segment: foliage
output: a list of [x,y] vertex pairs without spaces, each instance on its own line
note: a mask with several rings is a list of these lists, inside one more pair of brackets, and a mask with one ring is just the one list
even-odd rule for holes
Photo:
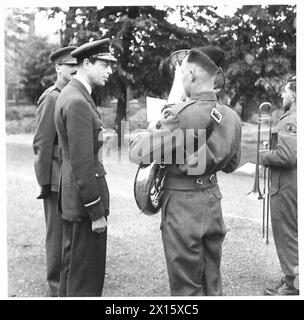
[[36,103],[38,98],[44,89],[53,83],[55,70],[49,59],[50,52],[54,49],[53,45],[49,44],[46,38],[39,37],[34,35],[34,18],[35,10],[24,8],[10,8],[5,10],[5,69],[6,75],[5,79],[7,89],[15,93],[22,89],[30,99],[32,103]]
[[[172,52],[179,49],[208,44],[214,44],[225,50],[227,63],[226,68],[227,85],[225,90],[231,99],[231,104],[235,105],[238,101],[261,101],[266,99],[278,104],[281,87],[285,78],[296,71],[296,31],[294,25],[296,6],[276,5],[264,6],[256,5],[239,7],[234,16],[219,16],[216,12],[216,7],[206,6],[148,7],[105,7],[101,8],[89,7],[70,7],[66,14],[66,21],[63,33],[63,44],[66,45],[71,42],[81,44],[91,39],[98,39],[102,37],[110,37],[118,59],[117,68],[106,93],[118,97],[118,112],[120,100],[122,105],[118,119],[126,118],[127,90],[131,89],[135,97],[143,94],[165,98],[170,90],[172,80],[166,68],[166,60]],[[172,22],[168,22],[173,14],[180,20],[179,26]],[[61,10],[54,7],[53,14]]]
[[[62,12],[65,17],[60,31],[62,46],[73,44],[80,45],[90,40],[109,37],[118,60],[113,76],[105,88],[98,88],[94,90],[96,100],[100,106],[105,97],[117,97],[116,127],[119,132],[120,119],[127,119],[128,100],[144,95],[166,98],[171,86],[172,78],[167,69],[166,63],[171,53],[175,50],[208,44],[215,44],[226,51],[226,93],[229,97],[233,106],[240,104],[248,105],[250,101],[254,104],[267,99],[277,105],[281,102],[279,96],[282,84],[286,77],[296,72],[296,36],[295,23],[296,7],[284,5],[252,6],[239,7],[233,16],[219,16],[214,6],[179,6],[173,7],[159,6],[71,7],[64,9],[59,7],[45,8],[51,18]],[[33,13],[24,8],[6,9],[5,45],[6,85],[17,88],[25,88],[34,102],[45,87],[54,81],[54,69],[47,59],[52,47],[46,40],[30,34]]]
[[263,7],[259,5],[253,6],[244,6],[236,11],[235,15],[231,17],[226,17],[218,19],[210,32],[213,36],[213,43],[226,50],[227,64],[227,89],[232,99],[232,104],[235,104],[241,97],[245,97],[245,100],[253,99],[257,101],[269,100],[277,104],[279,103],[280,91],[285,79],[291,74],[295,74],[296,70],[296,33],[294,22],[296,11],[295,6],[277,5],[272,5]]
[[55,47],[47,42],[47,39],[45,38],[34,36],[30,36],[24,46],[24,53],[22,56],[22,78],[21,83],[23,84],[26,91],[28,95],[31,99],[32,103],[36,103],[39,97],[46,88],[53,84],[56,77],[53,63],[50,62],[49,59],[50,54]]
[[20,85],[21,75],[20,54],[22,53],[23,47],[23,42],[30,24],[31,15],[20,8],[8,8],[4,10],[5,16],[5,55],[5,79],[6,85],[15,88],[22,88],[21,83]]
[[[150,6],[123,6],[121,7],[104,7],[100,8],[94,7],[70,7],[66,13],[66,20],[63,35],[63,45],[74,43],[80,45],[92,39],[99,39],[105,37],[111,38],[114,51],[118,61],[114,74],[108,85],[107,93],[118,98],[116,122],[118,134],[120,130],[120,121],[126,118],[127,105],[130,98],[130,91],[135,98],[143,94],[162,97],[166,96],[170,89],[172,80],[165,66],[166,60],[173,51],[183,48],[188,48],[192,46],[206,44],[207,40],[202,31],[198,30],[194,32],[168,22],[168,15],[174,9],[168,8],[158,8]],[[53,8],[51,14],[59,13],[60,8]]]

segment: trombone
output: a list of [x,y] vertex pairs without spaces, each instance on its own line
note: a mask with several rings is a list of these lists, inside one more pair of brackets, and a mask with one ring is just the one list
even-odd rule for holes
[[[270,196],[269,192],[271,175],[271,169],[268,167],[264,167],[263,172],[263,192],[261,192],[260,185],[260,154],[271,149],[272,125],[272,106],[270,102],[264,102],[259,106],[258,121],[258,129],[257,144],[256,163],[254,183],[252,191],[248,193],[248,197],[252,199],[263,199],[263,211],[262,234],[265,243],[268,244],[269,242],[269,225],[270,203]],[[268,133],[267,139],[263,141],[263,149],[261,146],[261,133]],[[262,123],[266,121],[266,128],[262,128]]]

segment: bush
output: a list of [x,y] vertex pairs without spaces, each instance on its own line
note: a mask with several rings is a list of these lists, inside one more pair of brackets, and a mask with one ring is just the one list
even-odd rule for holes
[[[25,106],[14,106],[6,107],[6,132],[9,134],[32,133],[35,131],[36,125],[36,121],[37,107],[34,105],[27,105]],[[146,117],[146,108],[138,105],[134,106],[131,106],[127,113],[128,115],[129,127],[130,131],[137,129],[145,129],[148,125]],[[115,129],[116,107],[107,108],[103,107],[103,108],[98,107],[98,110],[105,128]]]
[[7,121],[6,124],[6,133],[9,134],[15,134],[30,133],[34,133],[36,126],[36,119],[34,118],[24,118],[20,120],[15,120]]
[[[148,127],[146,112],[146,108],[141,106],[139,103],[132,103],[127,111],[127,118],[129,122],[129,127],[130,131],[132,131],[136,129],[144,129]],[[98,110],[101,116],[102,121],[106,129],[107,128],[115,129],[116,107],[117,106],[113,106],[111,107],[101,107],[103,108],[98,107]]]
[[25,106],[16,106],[6,107],[6,133],[10,134],[33,133],[35,131],[36,123],[36,119],[37,107],[34,105],[27,105]]
[[136,129],[144,129],[148,127],[147,116],[146,110],[147,109],[144,108],[140,109],[133,115],[129,117],[129,126],[130,132]]
[[102,108],[98,107],[99,114],[101,115],[101,119],[103,123],[105,128],[109,128],[114,129],[115,127],[115,121],[116,113],[116,109],[112,108]]
[[6,120],[10,121],[11,120],[20,120],[26,117],[36,117],[37,109],[38,108],[34,105],[28,105],[24,106],[14,106],[6,107]]

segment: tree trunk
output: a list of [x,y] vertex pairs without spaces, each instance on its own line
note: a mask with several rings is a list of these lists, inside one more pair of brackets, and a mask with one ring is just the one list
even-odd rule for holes
[[127,87],[123,80],[119,79],[118,84],[120,89],[120,93],[118,97],[117,107],[116,112],[116,118],[115,120],[116,130],[118,137],[118,150],[122,150],[121,149],[123,143],[122,134],[122,128],[121,124],[122,120],[126,120],[127,99]]

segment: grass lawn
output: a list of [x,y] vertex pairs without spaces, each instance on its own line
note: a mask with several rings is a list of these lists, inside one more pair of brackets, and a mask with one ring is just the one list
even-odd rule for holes
[[[148,217],[140,214],[133,198],[133,183],[137,166],[127,162],[118,163],[111,157],[104,160],[111,197],[111,212],[109,218],[107,264],[107,270],[103,295],[107,297],[170,296],[166,267],[159,228],[160,222],[160,214]],[[33,170],[33,156],[30,142],[31,136],[15,137],[7,141],[7,216],[9,284],[9,296],[29,297],[39,297],[48,295],[45,277],[45,264],[44,241],[45,231],[42,202],[35,199],[38,189]],[[252,189],[253,177],[219,173],[219,182],[223,196],[222,206],[227,232],[223,247],[222,267],[223,293],[227,296],[253,296],[260,295],[266,285],[274,286],[281,275],[280,268],[272,237],[268,246],[262,242],[261,232],[262,202],[249,200],[245,196]],[[245,124],[243,132],[242,164],[255,157],[254,126]]]

